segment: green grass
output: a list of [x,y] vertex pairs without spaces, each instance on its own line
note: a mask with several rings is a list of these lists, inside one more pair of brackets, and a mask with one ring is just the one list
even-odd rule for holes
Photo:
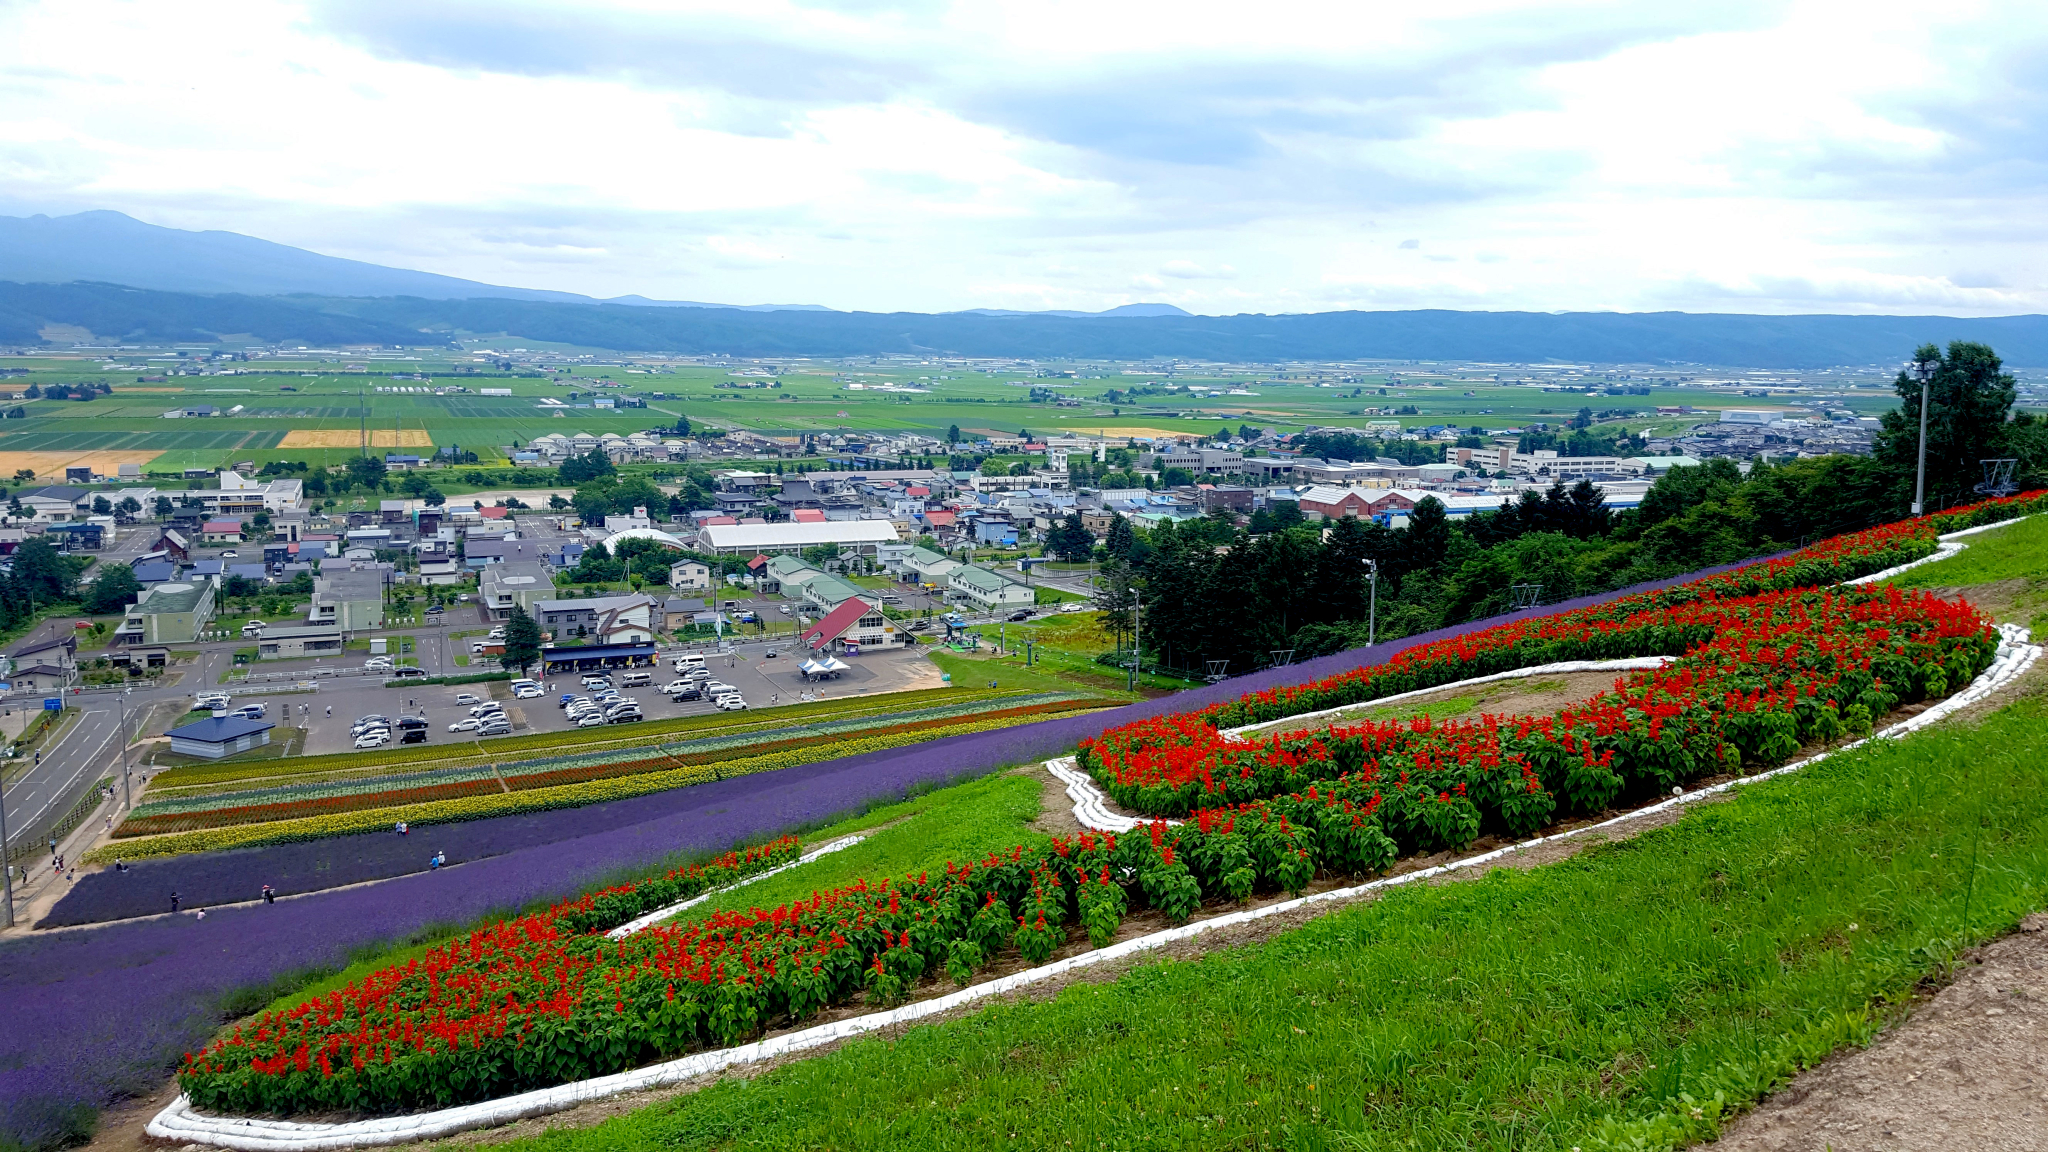
[[894,877],[927,871],[942,872],[947,862],[962,863],[1017,844],[1038,845],[1047,837],[1028,828],[1041,811],[1042,786],[1036,777],[1001,773],[926,794],[804,834],[806,846],[817,846],[850,834],[865,833],[867,838],[861,843],[784,874],[713,899],[690,910],[684,919],[696,920],[721,910],[775,907],[863,877]]
[[2037,637],[2048,632],[2048,574],[2044,574],[2044,557],[2048,557],[2048,516],[2035,516],[1999,529],[1964,538],[1967,548],[1959,555],[1906,572],[1894,582],[1908,588],[1974,587],[2016,579],[2025,583],[2012,590],[2010,604],[1994,603],[1989,605],[2001,619],[2027,623]]
[[1526,873],[1502,868],[1474,881],[1399,889],[1259,944],[1141,965],[1113,983],[1073,985],[1046,1001],[993,1004],[968,1017],[865,1040],[751,1078],[726,1082],[583,1130],[560,1130],[510,1145],[566,1152],[601,1149],[1030,1148],[1544,1149],[1677,1146],[1713,1136],[1717,1118],[1845,1043],[1865,1042],[1930,977],[1940,978],[1964,947],[2002,933],[2048,899],[2048,715],[2037,698],[1999,712],[1978,731],[1946,729],[1851,753],[1694,811],[1677,824]]

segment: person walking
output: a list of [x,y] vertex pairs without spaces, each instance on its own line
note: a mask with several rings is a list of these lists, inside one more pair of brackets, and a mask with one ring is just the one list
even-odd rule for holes
[[263,900],[266,905],[274,905],[276,898],[275,891],[271,885],[265,884],[262,888],[262,896]]
[[170,896],[171,913],[175,914],[180,911],[180,894],[174,889]]

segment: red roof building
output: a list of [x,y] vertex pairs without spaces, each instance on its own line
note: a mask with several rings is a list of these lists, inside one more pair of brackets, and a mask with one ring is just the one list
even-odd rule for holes
[[791,512],[791,521],[797,523],[823,523],[827,519],[824,512],[818,509],[796,509]]
[[806,649],[819,650],[835,640],[839,640],[865,616],[871,613],[880,613],[860,597],[852,597],[802,632],[801,643]]
[[510,509],[500,505],[492,505],[478,510],[480,515],[486,520],[502,520],[510,515]]

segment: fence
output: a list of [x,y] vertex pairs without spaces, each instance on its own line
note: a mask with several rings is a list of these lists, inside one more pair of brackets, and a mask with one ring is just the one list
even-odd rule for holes
[[41,850],[47,850],[48,839],[61,839],[82,824],[103,802],[102,792],[111,782],[112,777],[103,777],[89,790],[49,829],[40,832],[31,826],[17,830],[10,827],[6,864],[12,864]]

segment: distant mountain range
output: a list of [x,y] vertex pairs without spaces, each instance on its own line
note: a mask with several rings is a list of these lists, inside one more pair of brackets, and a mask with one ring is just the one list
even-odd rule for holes
[[[408,296],[434,300],[487,298],[650,307],[729,308],[744,311],[832,311],[814,303],[742,305],[651,299],[637,294],[603,299],[573,293],[492,285],[465,279],[333,257],[232,232],[180,230],[149,224],[115,211],[100,210],[62,216],[0,217],[0,279],[29,283],[99,282],[176,292],[262,296],[306,294],[335,297]],[[1103,312],[971,310],[978,314],[997,316],[1051,315],[1060,317],[1189,315],[1169,304],[1131,304]]]
[[1991,345],[2012,365],[2048,368],[2048,317],[1755,316],[1726,314],[1383,311],[1279,315],[1198,316],[1166,304],[1130,304],[1100,313],[979,309],[940,314],[842,312],[814,305],[735,306],[626,297],[606,301],[567,293],[505,287],[331,257],[228,232],[189,232],[152,226],[112,211],[62,217],[0,218],[0,345],[69,344],[82,330],[101,340],[130,343],[249,341],[313,345],[442,343],[465,337],[504,338],[624,351],[747,356],[951,355],[1037,359],[1187,359],[1262,364],[1293,360],[1452,360],[1515,363],[1566,362],[1801,368],[1899,363],[1922,344],[1974,339]]
[[89,211],[67,216],[0,217],[0,279],[43,283],[102,282],[178,292],[357,297],[413,296],[428,299],[498,298],[587,304],[604,303],[657,307],[734,308],[753,311],[828,310],[819,305],[741,305],[655,300],[635,295],[605,300],[567,292],[508,287],[334,257],[227,231],[194,232],[152,225],[114,211]]

